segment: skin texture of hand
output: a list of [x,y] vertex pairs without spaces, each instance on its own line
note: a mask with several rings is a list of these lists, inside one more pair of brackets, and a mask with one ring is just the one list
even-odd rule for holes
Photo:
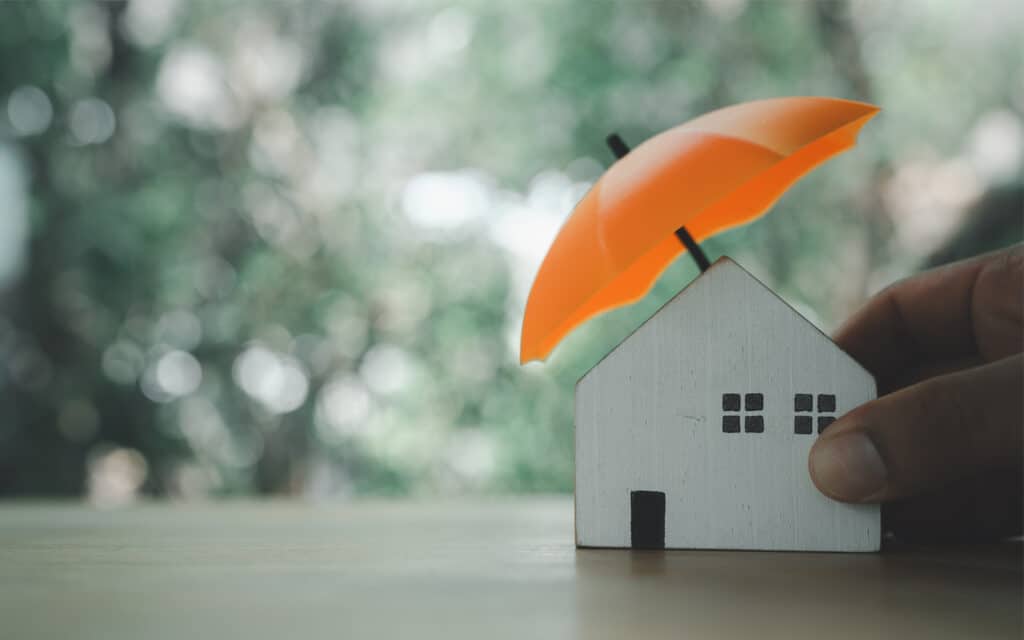
[[820,436],[810,452],[809,467],[813,482],[825,495],[847,502],[883,502],[883,529],[907,541],[985,540],[1018,535],[1022,532],[1024,392],[1024,247],[1018,246],[930,271],[897,283],[873,298],[836,333],[835,342],[877,377],[879,398],[861,406],[837,420]]

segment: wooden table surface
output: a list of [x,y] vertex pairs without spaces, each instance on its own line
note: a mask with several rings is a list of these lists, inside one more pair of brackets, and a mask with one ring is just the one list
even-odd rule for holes
[[421,638],[865,638],[1020,638],[1022,634],[1022,547],[1016,543],[985,547],[902,550],[867,555],[698,551],[575,550],[572,541],[571,497],[463,502],[382,502],[310,505],[273,502],[145,505],[118,511],[98,511],[83,506],[9,503],[0,506],[0,638]]

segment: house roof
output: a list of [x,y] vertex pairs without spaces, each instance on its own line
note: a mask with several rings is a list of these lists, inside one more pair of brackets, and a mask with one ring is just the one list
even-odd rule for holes
[[725,270],[742,275],[754,285],[771,294],[771,298],[775,300],[791,313],[794,321],[817,333],[822,336],[853,366],[870,375],[866,369],[850,355],[844,351],[824,332],[801,314],[775,292],[729,257],[723,256],[717,260],[706,270],[665,303],[640,325],[636,328],[583,374],[577,382],[577,386],[592,372],[602,365],[606,359],[621,348],[665,309],[678,299],[687,295],[692,291],[697,283],[709,278],[714,278],[716,274]]

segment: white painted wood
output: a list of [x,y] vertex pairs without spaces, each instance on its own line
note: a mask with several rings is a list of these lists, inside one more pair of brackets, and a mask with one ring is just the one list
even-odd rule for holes
[[[639,490],[665,491],[665,547],[682,548],[842,551],[875,551],[880,546],[880,513],[877,505],[848,505],[825,498],[812,486],[806,458],[816,436],[794,433],[794,416],[807,414],[817,423],[817,394],[833,394],[836,399],[836,412],[819,414],[839,416],[877,396],[873,377],[809,322],[729,258],[721,258],[578,381],[576,392],[576,527],[578,546],[631,547],[630,491]],[[764,407],[762,412],[723,412],[722,397],[724,393],[763,393]],[[722,414],[763,415],[764,433],[733,433],[723,433]],[[814,394],[815,412],[796,414],[793,396],[800,393]]]

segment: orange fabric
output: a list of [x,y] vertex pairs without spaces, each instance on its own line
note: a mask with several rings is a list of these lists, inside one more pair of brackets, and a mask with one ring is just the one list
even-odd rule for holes
[[761,216],[794,182],[827,159],[853,146],[861,126],[879,111],[870,104],[826,98],[783,98],[745,103],[712,112],[649,139],[613,165],[580,202],[559,233],[541,265],[527,301],[521,340],[521,362],[545,358],[568,333],[595,314],[636,301],[645,295],[661,272],[685,249],[673,234],[683,224],[697,241]]

